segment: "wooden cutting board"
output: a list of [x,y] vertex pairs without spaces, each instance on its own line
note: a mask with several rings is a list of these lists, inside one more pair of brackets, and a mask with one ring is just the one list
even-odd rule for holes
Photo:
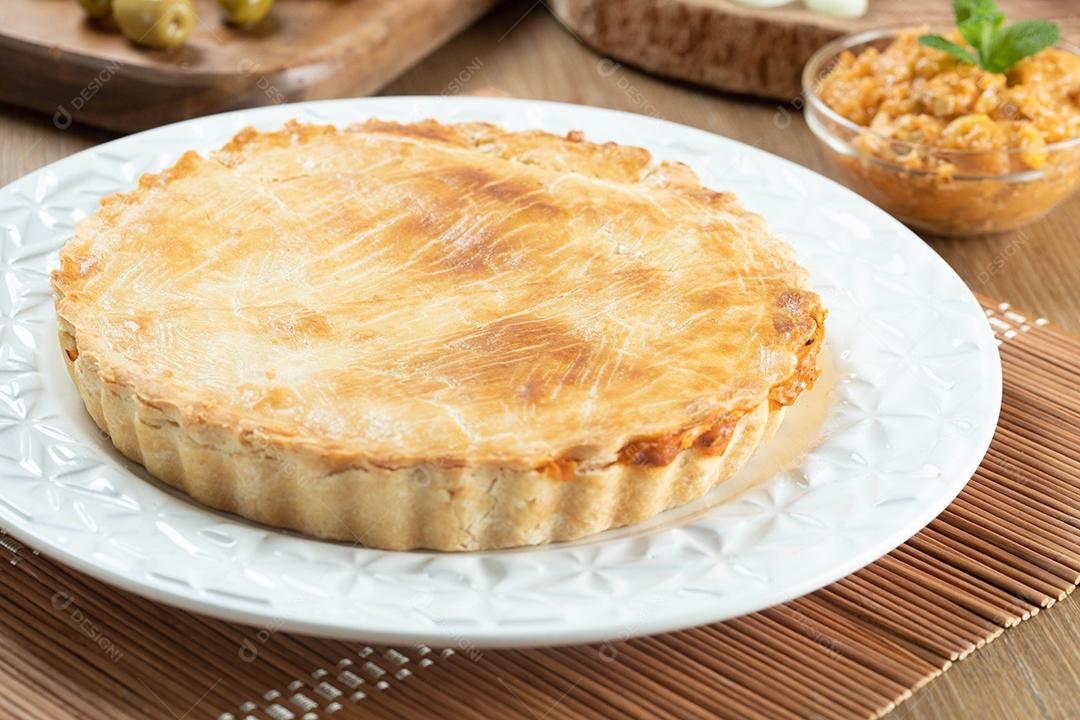
[[[952,24],[951,3],[946,0],[870,0],[868,14],[858,19],[843,19],[809,12],[799,3],[768,9],[753,9],[728,0],[551,0],[556,17],[583,41],[605,55],[658,74],[726,90],[792,101],[800,95],[800,70],[815,50],[836,37],[869,28],[891,25]],[[1075,0],[996,0],[1009,19],[1042,18],[1058,21],[1065,38],[1080,43],[1080,3]]]
[[245,31],[224,25],[216,0],[194,0],[200,23],[185,46],[164,51],[137,48],[118,33],[88,23],[74,0],[0,0],[0,100],[47,112],[61,129],[75,120],[125,132],[183,119],[238,108],[304,100],[367,94],[379,88],[492,7],[496,0],[277,0],[270,17]]

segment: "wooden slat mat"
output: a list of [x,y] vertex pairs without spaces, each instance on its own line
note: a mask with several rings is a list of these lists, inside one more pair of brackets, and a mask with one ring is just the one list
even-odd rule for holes
[[868,717],[883,714],[945,669],[1017,623],[1064,598],[1080,580],[1080,339],[1000,304],[983,301],[1001,343],[1005,400],[997,433],[985,461],[963,493],[939,518],[895,552],[849,577],[801,599],[736,620],[672,634],[592,646],[495,652],[473,648],[378,647],[291,635],[272,627],[252,628],[200,617],[121,592],[51,561],[5,535],[0,540],[7,563],[0,565],[0,718],[252,718],[277,720],[332,717],[664,718],[717,717]]

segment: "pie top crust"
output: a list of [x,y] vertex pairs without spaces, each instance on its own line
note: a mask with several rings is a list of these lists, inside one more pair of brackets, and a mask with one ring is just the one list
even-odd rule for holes
[[557,471],[562,464],[666,464],[686,446],[723,449],[734,422],[764,401],[787,405],[813,380],[825,313],[788,248],[730,194],[708,190],[684,164],[654,164],[645,149],[535,132],[510,133],[488,124],[393,123],[373,121],[346,129],[292,124],[277,132],[243,131],[209,159],[190,152],[162,174],[143,176],[134,192],[104,198],[100,211],[80,222],[53,278],[61,326],[75,337],[74,353],[183,427],[226,428],[254,446],[281,445],[315,452],[334,468],[366,463],[395,468],[425,462],[453,466],[492,463]]

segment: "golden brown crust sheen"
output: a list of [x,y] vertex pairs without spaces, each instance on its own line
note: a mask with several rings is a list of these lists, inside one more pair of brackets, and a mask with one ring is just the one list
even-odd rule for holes
[[[190,152],[162,174],[143,176],[135,192],[106,197],[99,212],[79,224],[53,277],[62,343],[88,408],[101,387],[114,388],[133,417],[151,409],[176,437],[236,455],[249,452],[334,474],[379,468],[388,474],[420,467],[463,473],[495,471],[577,480],[617,465],[656,467],[686,464],[686,456],[724,460],[737,425],[764,406],[771,417],[811,382],[825,314],[787,248],[729,194],[710,191],[683,164],[653,164],[647,150],[537,132],[511,133],[487,124],[390,123],[373,121],[346,129],[290,124],[277,133],[242,132],[209,160]],[[137,459],[143,454],[95,415],[120,448]],[[184,487],[174,470],[150,470]]]

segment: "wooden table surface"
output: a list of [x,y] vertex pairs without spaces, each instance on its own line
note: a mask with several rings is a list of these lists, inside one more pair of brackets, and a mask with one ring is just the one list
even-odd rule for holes
[[[386,88],[384,94],[494,94],[571,102],[648,114],[715,132],[759,147],[828,175],[824,156],[796,110],[777,103],[715,93],[652,78],[627,67],[613,65],[582,46],[551,17],[542,0],[509,1]],[[1071,598],[1005,634],[920,691],[889,717],[902,719],[976,717],[983,720],[1080,717],[1080,603]],[[1080,333],[1080,199],[1078,195],[1040,222],[1016,233],[992,237],[965,239],[925,238],[975,291],[1002,299]],[[75,126],[60,131],[49,117],[0,104],[0,186],[36,168],[115,137],[107,132]]]

